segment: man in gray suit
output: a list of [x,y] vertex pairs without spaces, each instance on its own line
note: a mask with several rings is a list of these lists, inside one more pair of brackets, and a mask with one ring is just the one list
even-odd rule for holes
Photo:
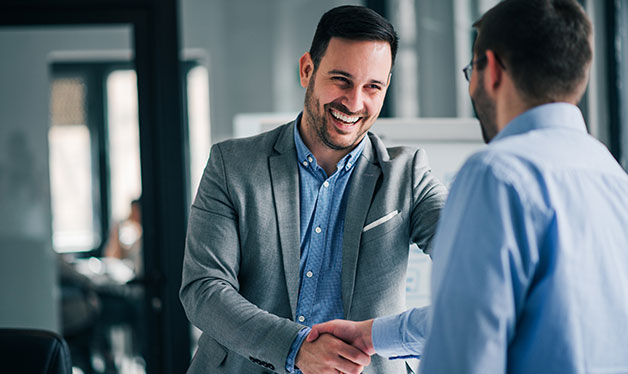
[[447,191],[431,173],[425,151],[406,148],[386,148],[379,138],[368,131],[379,115],[389,83],[397,45],[397,37],[391,24],[372,10],[355,6],[342,6],[331,10],[321,18],[310,49],[299,60],[301,85],[306,88],[304,111],[294,121],[255,137],[227,141],[214,145],[190,214],[181,292],[181,299],[190,320],[203,331],[197,352],[189,369],[189,373],[361,373],[398,373],[407,371],[405,362],[374,359],[366,370],[370,357],[329,334],[311,343],[304,341],[313,324],[337,318],[360,320],[401,312],[405,309],[405,279],[409,245],[412,241],[427,253]]

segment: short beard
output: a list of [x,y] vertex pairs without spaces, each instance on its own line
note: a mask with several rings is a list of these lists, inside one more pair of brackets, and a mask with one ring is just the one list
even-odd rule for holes
[[483,138],[484,142],[488,144],[497,134],[496,115],[495,103],[487,94],[483,84],[482,75],[479,73],[477,88],[471,98],[474,111],[480,123]]
[[320,106],[320,100],[313,98],[315,74],[313,75],[306,90],[305,97],[305,109],[311,122],[311,125],[314,129],[319,140],[326,146],[331,149],[340,151],[350,149],[356,144],[351,144],[347,146],[344,146],[333,143],[327,134],[328,126],[326,115],[329,104],[326,104],[323,109],[323,113],[318,114],[317,110]]

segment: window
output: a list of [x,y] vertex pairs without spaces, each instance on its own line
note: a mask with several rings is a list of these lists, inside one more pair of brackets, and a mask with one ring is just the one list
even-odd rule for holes
[[118,69],[110,72],[106,79],[106,91],[107,95],[106,102],[108,145],[108,153],[111,205],[111,222],[120,222],[128,216],[130,211],[130,202],[140,197],[141,193],[141,176],[140,163],[137,82],[135,71],[130,69]]
[[[96,255],[101,255],[111,225],[126,218],[129,214],[131,201],[141,196],[141,178],[137,90],[137,78],[130,62],[97,62],[67,63],[52,63],[51,94],[50,100],[51,124],[49,134],[50,170],[53,222],[53,248],[59,253],[92,251]],[[210,149],[208,73],[206,67],[195,61],[188,61],[183,64],[185,77],[190,159],[190,197],[196,192]]]
[[206,67],[202,65],[194,64],[189,69],[186,76],[187,88],[187,112],[189,137],[190,167],[190,197],[193,199],[198,188],[203,171],[209,155],[210,146],[211,142],[210,137],[210,130],[208,72]]
[[52,82],[51,93],[51,127],[49,131],[50,170],[53,219],[53,246],[59,252],[85,251],[93,248],[100,240],[100,234],[96,227],[96,221],[93,213],[92,178],[92,155],[90,131],[87,125],[87,112],[86,103],[87,89],[85,81],[80,75],[56,77]]

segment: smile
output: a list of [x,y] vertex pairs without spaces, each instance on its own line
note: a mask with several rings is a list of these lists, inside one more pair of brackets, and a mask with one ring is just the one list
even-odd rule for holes
[[333,109],[330,109],[330,112],[333,117],[338,120],[345,123],[349,124],[353,124],[357,122],[361,117],[359,116],[348,116],[344,114]]

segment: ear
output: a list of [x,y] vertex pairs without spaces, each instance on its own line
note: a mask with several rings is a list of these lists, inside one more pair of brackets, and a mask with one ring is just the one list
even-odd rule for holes
[[302,87],[307,88],[312,77],[314,69],[314,65],[309,52],[305,52],[299,60],[299,64],[300,82]]
[[487,65],[484,71],[483,78],[484,76],[484,85],[485,89],[490,96],[494,97],[497,90],[502,86],[503,80],[504,69],[495,54],[492,50],[486,50],[485,54],[487,59]]

